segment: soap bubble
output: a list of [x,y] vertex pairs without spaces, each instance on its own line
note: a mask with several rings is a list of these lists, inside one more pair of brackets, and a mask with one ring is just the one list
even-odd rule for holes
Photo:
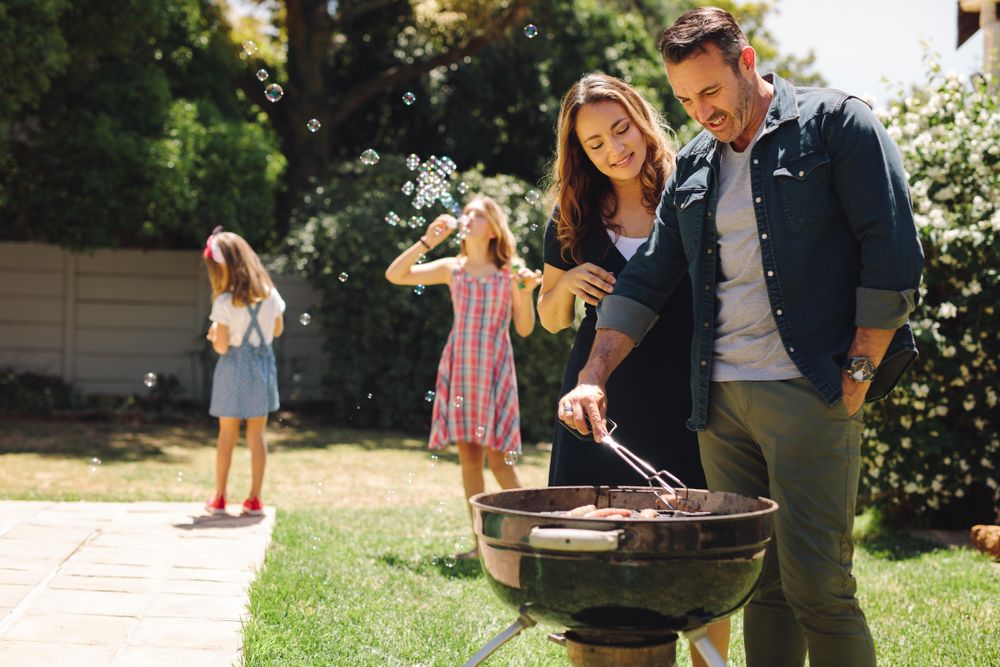
[[425,395],[425,401],[429,402],[433,402],[433,401],[435,397],[435,392],[433,391],[427,391]]
[[370,400],[374,399],[373,398],[373,393],[369,392],[367,395],[367,399]]
[[402,97],[402,101],[406,106],[410,106],[415,102],[416,98],[415,94],[409,91],[407,91]]
[[156,373],[151,372],[147,372],[143,377],[143,381],[144,385],[148,388],[153,388],[157,384],[158,378]]
[[387,489],[385,499],[387,503],[394,503],[396,499],[396,494],[395,490],[390,488],[391,489]]
[[89,471],[92,473],[96,473],[98,469],[102,462],[99,458],[94,457],[90,459],[89,466]]
[[184,479],[184,475],[183,471],[178,471],[176,474],[176,479],[178,483],[183,483]]
[[463,181],[456,186],[456,190],[457,190],[459,194],[465,194],[469,191],[469,186]]
[[536,190],[532,189],[525,193],[524,197],[527,202],[532,205],[537,205],[541,199],[541,194]]
[[310,324],[312,318],[309,313],[302,313],[299,318],[299,321],[302,326],[306,326]]
[[420,216],[412,216],[409,220],[408,226],[413,229],[418,229],[423,227],[426,225],[426,221],[424,217]]
[[438,500],[435,508],[435,512],[439,514],[443,514],[445,510],[446,503],[442,500]]
[[321,128],[321,124],[319,120],[315,118],[308,120],[306,125],[308,130],[313,133],[317,132]]
[[243,43],[243,50],[246,56],[252,56],[257,52],[258,48],[256,44],[252,41],[249,40]]
[[269,72],[265,69],[261,68],[256,73],[256,78],[262,82],[266,80],[269,76]]
[[432,558],[431,556],[430,562],[432,566],[437,566],[439,562],[439,558],[437,556],[433,556]]
[[512,450],[505,453],[504,458],[505,463],[509,466],[514,466],[518,462],[520,454],[516,450]]
[[452,555],[447,555],[443,560],[444,565],[448,568],[452,568],[457,564],[457,559]]
[[416,170],[420,164],[420,158],[415,154],[410,154],[406,159],[405,163],[407,168],[412,171]]
[[454,398],[453,403],[454,407],[456,408],[460,408],[463,406],[464,402],[464,397],[460,395],[459,395]]
[[345,283],[349,277],[348,273],[344,272],[343,272],[339,274],[338,279],[341,283]]
[[399,215],[393,211],[390,211],[384,218],[385,222],[391,226],[396,226],[401,223],[401,219]]
[[433,453],[430,457],[430,466],[435,468],[437,464],[439,459],[438,455],[434,454]]
[[284,93],[283,88],[278,84],[274,83],[267,86],[265,90],[265,96],[270,102],[274,103],[282,99]]
[[419,284],[414,287],[414,293],[419,296],[423,294],[425,290],[425,286],[423,284]]
[[484,426],[479,426],[476,430],[475,435],[478,440],[482,440],[484,438],[486,430]]
[[524,28],[524,33],[528,39],[532,39],[536,37],[538,33],[538,29],[536,25],[528,23]]
[[415,191],[415,186],[413,182],[408,180],[402,185],[401,191],[406,195],[410,195]]
[[380,157],[378,153],[373,149],[369,148],[362,153],[360,157],[361,162],[367,166],[371,166],[375,164],[379,161]]

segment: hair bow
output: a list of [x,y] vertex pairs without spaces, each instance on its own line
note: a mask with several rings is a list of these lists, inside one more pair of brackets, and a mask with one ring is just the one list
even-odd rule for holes
[[211,257],[216,263],[225,265],[224,257],[218,244],[217,236],[223,229],[221,225],[215,228],[206,240],[206,243],[202,253],[205,258]]

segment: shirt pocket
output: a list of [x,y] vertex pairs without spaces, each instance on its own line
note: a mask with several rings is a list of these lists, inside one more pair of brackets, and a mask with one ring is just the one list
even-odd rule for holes
[[785,222],[789,225],[803,227],[817,227],[838,217],[841,207],[832,179],[829,155],[821,151],[816,151],[787,160],[773,172],[782,204]]
[[680,233],[686,255],[689,259],[694,256],[697,252],[702,227],[705,217],[705,211],[707,203],[707,188],[702,187],[687,189],[679,189],[675,191],[675,201]]

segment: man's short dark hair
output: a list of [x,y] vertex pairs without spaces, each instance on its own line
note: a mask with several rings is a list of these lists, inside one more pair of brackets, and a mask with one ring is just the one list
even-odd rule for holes
[[728,11],[715,7],[701,7],[685,12],[668,28],[663,32],[659,44],[660,51],[665,62],[671,64],[678,64],[697,53],[707,53],[706,44],[713,43],[721,51],[723,60],[738,72],[740,54],[745,47],[749,45],[749,41],[736,20]]

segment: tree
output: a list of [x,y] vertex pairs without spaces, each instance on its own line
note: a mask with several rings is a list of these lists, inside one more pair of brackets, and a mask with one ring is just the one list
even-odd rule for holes
[[[213,4],[196,0],[129,0],[125,2],[89,0],[67,5],[53,2],[38,6],[48,10],[43,41],[51,45],[40,71],[49,83],[36,85],[4,108],[9,113],[2,140],[7,160],[0,165],[0,190],[8,195],[0,202],[4,238],[51,240],[75,248],[130,246],[193,246],[217,223],[262,243],[271,237],[274,193],[282,164],[274,139],[236,96],[230,84],[236,66],[225,25]],[[25,51],[26,45],[11,45],[4,59],[33,72]],[[24,19],[29,9],[6,15],[6,19]]]

